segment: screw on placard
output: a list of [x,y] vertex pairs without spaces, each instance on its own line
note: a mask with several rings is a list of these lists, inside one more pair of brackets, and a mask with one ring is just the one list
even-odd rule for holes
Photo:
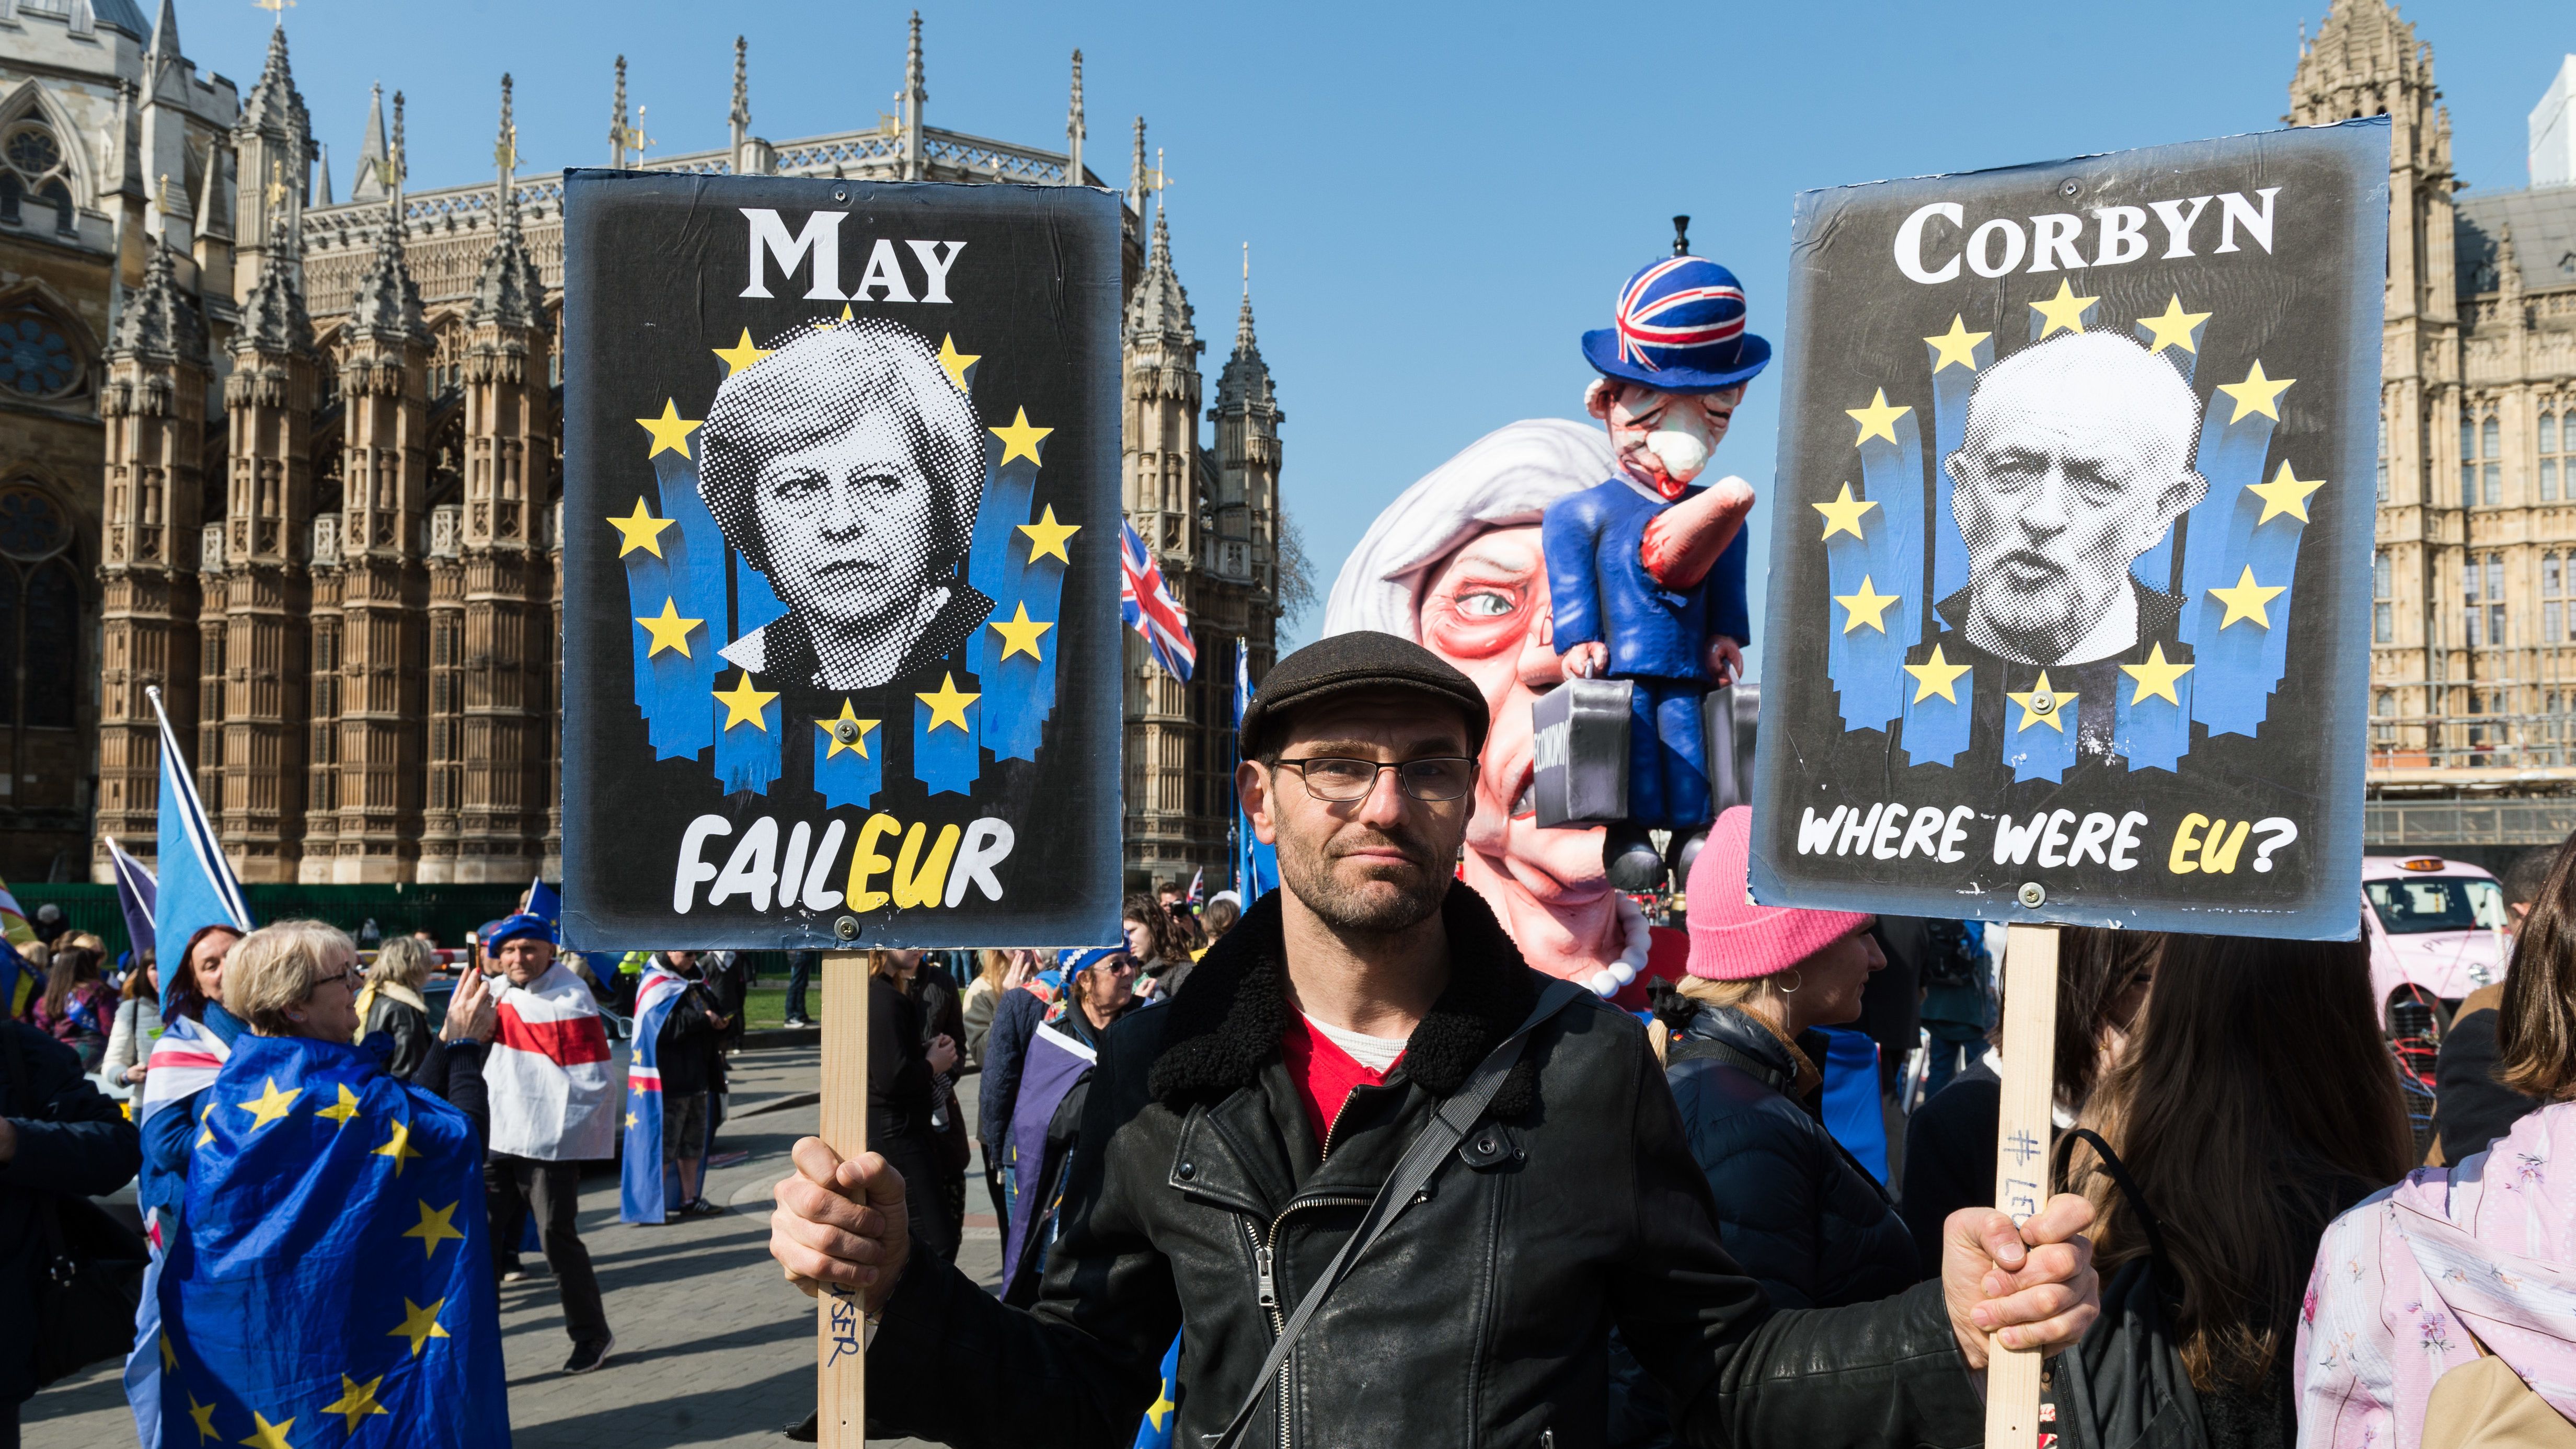
[[2019,903],[2026,908],[2037,908],[2045,903],[2046,895],[2044,887],[2036,882],[2026,882],[2019,887],[2017,895]]
[[2063,196],[2071,198],[2078,194],[2082,188],[2080,182],[2071,178],[2062,182],[2059,190]]
[[834,725],[833,733],[836,740],[843,744],[853,744],[858,741],[860,734],[859,723],[853,719],[843,719]]
[[844,942],[854,940],[859,933],[859,924],[854,916],[844,915],[836,920],[833,927],[836,938]]
[[849,198],[848,190],[843,187],[836,187],[832,194],[836,202],[847,202]]
[[2034,714],[2044,716],[2052,713],[2057,703],[2052,693],[2041,691],[2030,695],[2029,707]]

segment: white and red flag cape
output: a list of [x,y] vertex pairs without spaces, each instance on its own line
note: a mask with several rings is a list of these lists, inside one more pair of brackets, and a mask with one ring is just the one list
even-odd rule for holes
[[484,1074],[490,1105],[490,1147],[493,1152],[547,1161],[604,1160],[613,1156],[619,1094],[609,1075],[611,1053],[606,1026],[588,986],[559,960],[524,988],[494,977],[497,1032],[486,1059]]

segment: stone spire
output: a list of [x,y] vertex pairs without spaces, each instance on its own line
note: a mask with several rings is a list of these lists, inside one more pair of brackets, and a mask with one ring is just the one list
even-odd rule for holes
[[1071,86],[1068,125],[1068,161],[1064,178],[1067,185],[1080,185],[1084,183],[1083,144],[1087,134],[1084,108],[1082,51],[1078,48],[1071,53]]
[[224,148],[210,143],[207,151],[196,207],[195,236],[198,241],[217,240],[228,242],[234,237],[229,200],[229,189],[223,185]]
[[1202,346],[1196,336],[1192,309],[1174,268],[1171,254],[1167,202],[1156,206],[1145,273],[1135,289],[1127,310],[1127,329],[1131,346],[1143,335],[1162,335],[1195,353]]
[[144,54],[144,68],[146,77],[156,79],[163,67],[181,63],[183,59],[175,14],[174,0],[161,0],[158,16]]
[[1146,156],[1146,122],[1140,114],[1135,118],[1131,178],[1128,194],[1129,209],[1142,225],[1147,204],[1148,186]]
[[[1219,412],[1238,405],[1270,406],[1275,402],[1271,375],[1259,351],[1255,331],[1254,314],[1249,289],[1249,242],[1244,245],[1244,285],[1234,349],[1220,376],[1216,405]],[[1158,229],[1157,244],[1163,241]]]
[[155,238],[146,238],[147,260],[143,286],[127,295],[112,338],[111,356],[133,356],[202,366],[206,359],[206,335],[201,317],[179,292],[169,249]]
[[404,168],[403,119],[404,97],[398,90],[395,97],[395,114],[391,152],[382,169],[388,178],[385,219],[378,232],[374,251],[359,281],[351,304],[350,333],[368,333],[391,343],[427,334],[419,291],[408,269],[401,187]]
[[313,205],[326,208],[335,205],[333,182],[329,164],[327,143],[317,143],[318,161],[318,175]]
[[389,188],[384,172],[389,153],[386,138],[382,86],[379,82],[373,86],[369,113],[364,131],[356,176],[349,196],[352,204],[383,200]]
[[623,169],[627,164],[628,131],[627,118],[626,58],[621,54],[615,59],[615,81],[612,108],[612,124],[610,132],[612,168]]
[[923,112],[927,101],[920,15],[917,9],[911,12],[904,92],[901,96],[903,137],[903,180],[920,180],[925,178],[923,139]]
[[1214,425],[1215,480],[1209,503],[1215,546],[1207,562],[1221,577],[1250,584],[1275,604],[1281,450],[1279,431],[1284,417],[1277,405],[1271,374],[1258,349],[1249,286],[1249,242],[1244,244],[1244,287],[1234,349],[1220,376],[1215,401],[1207,416]]
[[298,276],[302,249],[281,218],[276,221],[248,296],[244,300],[232,350],[237,354],[254,351],[270,353],[307,352],[311,351],[311,327]]
[[235,277],[237,300],[244,301],[260,270],[258,257],[280,233],[275,223],[283,216],[288,233],[300,236],[309,165],[315,154],[309,114],[292,76],[283,26],[272,31],[260,77],[244,99],[231,134],[236,156],[237,195],[233,220],[243,255]]
[[471,325],[488,323],[506,329],[526,330],[538,327],[544,292],[542,274],[525,243],[515,196],[515,127],[512,117],[512,79],[506,72],[502,80],[501,120],[495,154],[499,167],[498,196],[498,235],[478,274],[469,315]]
[[732,102],[729,117],[731,143],[734,154],[738,157],[749,134],[751,116],[748,99],[746,38],[738,34],[735,42]]

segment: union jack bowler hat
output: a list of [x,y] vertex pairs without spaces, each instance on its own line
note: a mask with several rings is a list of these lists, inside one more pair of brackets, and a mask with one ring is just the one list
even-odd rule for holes
[[1636,273],[1619,292],[1613,328],[1585,332],[1581,341],[1587,361],[1604,376],[1638,383],[1665,392],[1685,394],[1712,392],[1744,383],[1763,370],[1771,356],[1770,343],[1746,330],[1747,307],[1743,286],[1726,267],[1692,255],[1661,259]]

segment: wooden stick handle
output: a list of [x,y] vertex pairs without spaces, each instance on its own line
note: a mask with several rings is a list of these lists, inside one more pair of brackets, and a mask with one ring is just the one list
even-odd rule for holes
[[[830,952],[822,957],[823,1016],[820,1115],[820,1137],[846,1160],[866,1150],[868,1067],[868,970],[865,952]],[[817,1294],[818,1407],[819,1445],[824,1449],[865,1449],[863,1307],[858,1294],[828,1288]]]
[[[2003,1038],[1995,1204],[2019,1223],[2037,1212],[2048,1197],[2059,932],[2054,926],[2009,926],[2005,959]],[[2012,1350],[1989,1344],[1985,1449],[2035,1449],[2040,1441],[2039,1408],[2043,1355],[2035,1350]]]

